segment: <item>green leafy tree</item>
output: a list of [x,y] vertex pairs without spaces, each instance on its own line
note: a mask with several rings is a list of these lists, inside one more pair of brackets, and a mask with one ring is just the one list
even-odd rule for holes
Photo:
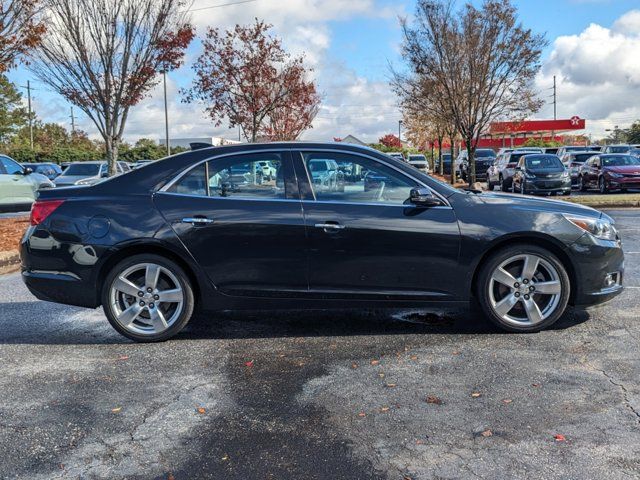
[[632,124],[630,128],[626,132],[626,141],[631,144],[640,144],[640,120],[638,120]]
[[22,96],[13,83],[11,83],[5,75],[0,75],[0,143],[5,143],[10,140],[13,135],[15,135],[20,128],[25,125],[28,120],[27,112],[22,105]]

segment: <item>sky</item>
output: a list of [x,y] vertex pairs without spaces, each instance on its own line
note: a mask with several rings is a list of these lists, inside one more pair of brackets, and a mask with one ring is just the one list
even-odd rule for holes
[[[415,10],[415,1],[371,0],[258,0],[227,6],[236,0],[194,0],[192,18],[199,35],[204,35],[207,27],[231,28],[235,23],[249,24],[257,17],[273,25],[273,33],[281,38],[285,47],[293,54],[304,54],[323,99],[321,109],[310,130],[303,134],[303,139],[325,141],[351,134],[367,142],[373,142],[386,133],[397,133],[400,116],[396,99],[389,86],[390,67],[401,68],[400,46],[402,39],[399,18],[412,15]],[[543,54],[542,67],[534,83],[540,97],[548,101],[542,109],[530,118],[552,118],[553,110],[550,96],[553,76],[557,76],[558,118],[569,118],[576,115],[587,120],[586,133],[598,138],[616,125],[623,129],[640,117],[640,0],[514,0],[521,22],[536,33],[544,33],[549,43]],[[170,137],[175,138],[221,136],[237,140],[237,130],[229,130],[226,125],[216,128],[203,113],[201,105],[181,102],[180,88],[188,87],[192,78],[191,64],[200,53],[200,45],[197,40],[187,50],[184,66],[168,75]],[[164,137],[164,118],[162,85],[158,84],[143,101],[132,109],[125,132],[125,140],[131,142],[143,137],[159,140]],[[43,85],[24,65],[9,73],[9,79],[22,86],[31,81],[34,109],[41,120],[70,126],[70,104]],[[77,127],[99,139],[97,131],[88,117],[74,107]]]

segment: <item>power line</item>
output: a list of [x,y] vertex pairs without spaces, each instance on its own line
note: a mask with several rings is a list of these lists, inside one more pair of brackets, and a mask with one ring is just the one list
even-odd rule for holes
[[242,1],[238,1],[224,4],[214,5],[206,7],[202,7],[194,9],[188,9],[187,11],[193,12],[198,11],[212,9],[220,8],[223,7],[249,3],[255,2],[258,0],[240,0]]

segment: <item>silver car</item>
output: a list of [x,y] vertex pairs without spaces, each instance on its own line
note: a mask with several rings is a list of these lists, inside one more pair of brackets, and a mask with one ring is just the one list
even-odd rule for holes
[[53,188],[55,185],[44,175],[32,172],[31,168],[25,168],[9,157],[4,155],[0,155],[0,210],[18,210],[29,209],[36,197],[38,190],[45,188]]
[[[86,162],[74,162],[70,164],[56,180],[56,186],[60,187],[67,186],[88,186],[97,183],[108,176],[108,165],[106,161],[90,161]],[[123,174],[123,167],[117,161],[117,174]]]

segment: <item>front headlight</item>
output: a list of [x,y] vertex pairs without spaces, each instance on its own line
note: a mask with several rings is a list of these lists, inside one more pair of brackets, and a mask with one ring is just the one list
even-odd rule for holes
[[613,172],[609,172],[609,176],[613,177],[614,178],[623,178],[624,176],[625,175]]
[[94,179],[83,179],[75,182],[74,185],[83,186],[91,185],[95,183],[97,181]]
[[567,170],[565,170],[562,175],[562,177],[567,178],[565,177],[569,177],[569,171]]
[[564,214],[564,217],[574,225],[599,239],[606,240],[616,240],[617,235],[617,231],[612,223],[608,219],[602,218],[597,218],[569,215]]
[[525,178],[530,179],[534,179],[537,177],[534,174],[526,171],[524,173]]

